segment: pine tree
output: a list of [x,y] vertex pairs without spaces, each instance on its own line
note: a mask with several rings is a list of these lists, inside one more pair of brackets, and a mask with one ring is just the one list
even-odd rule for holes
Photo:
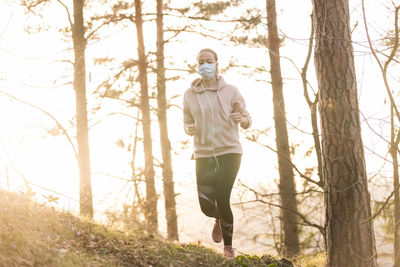
[[316,71],[319,87],[319,108],[321,120],[323,175],[325,182],[326,232],[327,266],[376,266],[376,250],[373,226],[371,220],[367,220],[371,215],[370,196],[368,190],[367,177],[361,133],[354,60],[349,23],[349,8],[348,1],[338,0],[313,0],[313,5],[315,20],[316,40],[314,57]]
[[142,115],[143,145],[145,157],[145,170],[144,172],[146,184],[145,216],[147,221],[148,227],[151,232],[158,232],[157,194],[156,193],[154,175],[154,168],[152,146],[151,127],[151,123],[149,99],[148,89],[147,68],[147,61],[146,57],[143,33],[142,5],[140,0],[135,0],[135,23],[137,31],[138,51],[138,57],[139,79],[141,90],[141,96],[140,106]]
[[272,85],[275,127],[279,174],[280,178],[279,188],[282,210],[281,208],[284,239],[283,240],[284,249],[283,253],[288,256],[294,256],[300,252],[298,232],[297,215],[296,217],[297,209],[296,192],[292,165],[290,157],[288,134],[287,130],[285,109],[283,93],[283,88],[280,64],[280,52],[279,54],[280,39],[278,35],[277,25],[275,0],[266,0],[268,33],[268,42],[270,61],[270,70]]
[[171,153],[171,145],[168,137],[167,114],[168,105],[166,95],[166,84],[164,58],[164,38],[163,15],[163,0],[157,0],[157,20],[156,18],[157,26],[157,86],[158,92],[157,96],[158,108],[158,118],[160,130],[160,139],[163,163],[162,164],[162,169],[165,203],[168,239],[173,240],[179,240],[175,195],[172,166]]

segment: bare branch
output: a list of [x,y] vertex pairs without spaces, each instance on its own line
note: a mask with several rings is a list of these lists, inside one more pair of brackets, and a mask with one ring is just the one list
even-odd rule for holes
[[63,133],[65,137],[66,137],[72,148],[76,158],[78,161],[78,153],[72,140],[67,131],[55,117],[48,112],[37,106],[25,101],[20,99],[5,92],[1,91],[0,92],[1,94],[5,95],[10,98],[17,101],[34,108],[35,109],[36,109],[43,113],[49,117],[55,122],[57,126]]
[[325,237],[325,228],[308,220],[306,216],[297,211],[286,208],[278,204],[272,203],[259,198],[260,195],[261,197],[261,194],[253,189],[249,188],[248,189],[253,192],[256,198],[255,200],[248,201],[240,203],[238,204],[242,204],[258,202],[275,207],[279,207],[277,208],[288,210],[294,213],[303,221],[305,225],[317,228]]
[[[317,119],[317,111],[318,95],[318,91],[316,94],[313,89],[315,96],[314,101],[311,101],[308,92],[308,85],[309,83],[307,79],[307,73],[308,67],[311,57],[313,47],[314,33],[314,28],[313,17],[312,13],[310,17],[311,23],[311,31],[309,41],[308,51],[306,59],[303,67],[300,74],[301,76],[303,87],[303,93],[310,110],[311,123],[312,127],[312,132],[317,160],[318,168],[318,172],[319,182],[322,186],[324,183],[322,168],[322,151],[321,146],[318,126]],[[310,84],[311,90],[312,88]]]
[[390,141],[386,140],[382,135],[375,131],[371,125],[370,125],[368,120],[365,116],[363,112],[360,111],[360,113],[364,121],[370,130],[381,139],[386,143],[389,145],[390,145]]
[[106,116],[94,123],[89,127],[91,128],[99,124],[105,120],[106,118],[116,115],[120,115],[125,116],[131,118],[135,120],[139,120],[139,118],[132,116],[132,115],[121,112],[113,112],[106,115]]
[[221,41],[225,38],[222,37],[216,37],[212,35],[204,33],[205,32],[200,32],[192,30],[186,30],[186,32],[191,33],[197,34],[202,36],[205,37],[210,38]]
[[134,16],[127,16],[123,14],[121,14],[117,17],[111,15],[109,19],[105,21],[90,32],[88,34],[86,38],[86,40],[90,40],[91,37],[96,34],[96,32],[100,30],[103,27],[115,22],[117,22],[125,20],[129,20],[133,22],[134,22]]
[[[293,163],[291,160],[282,155],[291,165],[299,175],[299,176],[308,181],[322,188],[323,186],[324,185],[320,182],[322,181],[315,181],[301,172]],[[250,141],[252,141],[264,147],[269,149],[278,154],[278,151],[274,149],[268,145],[261,143],[254,139],[250,137],[245,137]]]
[[110,178],[116,179],[128,182],[132,182],[136,181],[143,182],[146,180],[142,179],[126,179],[128,178],[118,176],[103,172],[93,172],[92,175],[102,175],[106,176]]
[[73,29],[73,23],[71,15],[67,6],[60,0],[56,0],[59,4],[63,6],[66,11],[68,20],[70,24],[71,30]]
[[398,18],[400,6],[395,7],[395,11],[394,26],[395,34],[393,42],[394,42],[394,45],[389,56],[384,65],[384,69],[386,70],[396,54],[397,51],[399,46],[399,35]]
[[[310,189],[305,191],[299,192],[294,193],[297,195],[303,195],[311,193],[315,193],[322,194],[325,192],[313,189]],[[258,194],[262,197],[267,197],[278,196],[282,195],[280,193],[276,193],[264,194],[258,192],[257,194]],[[239,180],[239,186],[241,186],[251,191],[253,191],[253,189],[243,183]]]
[[174,35],[165,40],[164,39],[164,44],[168,43],[171,40],[177,36],[181,33],[185,31],[186,31],[186,30],[189,26],[190,25],[185,25],[182,29],[174,30],[168,30],[170,31],[174,31],[175,33]]
[[383,66],[375,51],[372,45],[371,39],[369,33],[365,10],[365,5],[364,0],[362,0],[362,9],[364,25],[366,33],[369,46],[372,53],[377,62],[379,67],[381,70],[386,90],[391,103],[393,105],[396,115],[397,118],[400,122],[400,114],[399,112],[393,96],[390,90],[390,87],[387,78],[387,69],[389,64],[392,60],[398,47],[399,36],[398,31],[398,15],[400,7],[400,6],[395,8],[395,33],[395,38],[398,38],[395,40],[395,44],[389,57]]
[[130,105],[131,106],[136,107],[140,107],[140,104],[135,102],[135,101],[123,99],[117,97],[105,95],[103,95],[100,97],[107,98],[118,100],[126,103]]
[[378,211],[373,215],[369,218],[360,222],[362,224],[366,223],[376,218],[382,211],[388,203],[389,201],[393,196],[398,189],[399,191],[400,185],[400,184],[398,185],[397,185],[391,193],[384,202]]
[[[75,202],[79,202],[75,199],[73,199],[73,198],[58,192],[51,189],[46,188],[40,185],[30,182],[22,172],[11,162],[10,165],[19,176],[24,180],[25,184],[28,189],[31,189],[29,185],[31,185],[39,188],[46,191],[51,192],[55,194],[59,195],[67,199],[71,200]],[[3,146],[4,146],[3,142],[1,142]]]
[[11,12],[11,13],[6,24],[3,29],[1,33],[0,34],[0,38],[4,35],[8,28],[14,13],[15,12]]
[[311,19],[311,31],[309,41],[308,51],[307,55],[306,60],[300,74],[301,74],[303,85],[304,95],[309,106],[311,107],[317,100],[317,96],[316,99],[313,101],[311,101],[309,96],[307,88],[307,84],[308,82],[306,77],[307,75],[308,66],[310,61],[313,47],[314,31],[313,16],[312,14],[310,15]]
[[269,72],[269,71],[262,67],[257,67],[246,65],[241,64],[243,65],[231,64],[230,63],[230,67],[242,68],[249,69],[253,69],[260,72]]

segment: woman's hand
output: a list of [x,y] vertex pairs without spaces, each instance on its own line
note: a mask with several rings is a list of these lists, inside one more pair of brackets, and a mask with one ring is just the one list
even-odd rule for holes
[[247,128],[248,126],[249,121],[246,118],[242,117],[240,113],[238,112],[233,112],[235,113],[231,113],[231,118],[235,123],[240,124],[242,128]]
[[242,117],[240,113],[241,112],[232,112],[230,116],[233,121],[233,122],[238,124],[242,122]]
[[193,136],[197,134],[198,132],[198,130],[196,126],[194,125],[196,124],[191,124],[187,126],[186,127],[186,131],[188,135]]

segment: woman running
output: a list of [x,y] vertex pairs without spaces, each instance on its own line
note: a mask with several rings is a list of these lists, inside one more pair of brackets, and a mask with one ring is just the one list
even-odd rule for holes
[[202,76],[193,81],[190,88],[185,91],[184,98],[184,129],[187,134],[194,137],[194,152],[193,156],[196,161],[196,175],[198,195],[201,210],[206,216],[215,218],[215,223],[212,232],[212,239],[217,243],[224,241],[224,255],[229,258],[234,258],[234,251],[232,247],[233,221],[233,216],[230,204],[230,196],[241,162],[242,149],[239,139],[239,126],[245,129],[249,128],[252,122],[243,98],[236,87],[225,82],[222,76],[218,75],[218,55],[212,50],[207,48],[201,50],[197,55],[198,73]]

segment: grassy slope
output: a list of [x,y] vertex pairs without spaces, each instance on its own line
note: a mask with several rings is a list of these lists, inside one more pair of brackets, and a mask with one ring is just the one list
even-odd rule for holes
[[169,266],[260,266],[286,266],[268,256],[259,257],[253,256],[240,256],[233,260],[229,260],[213,250],[191,244],[181,244],[168,242],[152,235],[148,235],[141,232],[127,234],[77,218],[67,213],[58,212],[44,205],[36,203],[26,196],[0,191],[0,266],[148,266]]

